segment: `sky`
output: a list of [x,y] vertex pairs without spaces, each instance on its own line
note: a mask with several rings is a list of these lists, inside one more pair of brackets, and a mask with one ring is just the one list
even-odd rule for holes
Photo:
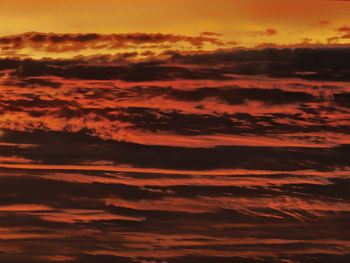
[[[320,43],[324,44],[328,42],[328,38],[339,36],[338,29],[349,24],[348,17],[350,6],[349,1],[313,0],[306,1],[298,0],[294,1],[266,0],[257,1],[253,0],[242,1],[222,0],[218,1],[204,0],[199,2],[195,0],[165,0],[154,0],[146,1],[142,0],[120,1],[103,0],[99,1],[92,0],[82,1],[78,0],[72,1],[65,0],[55,1],[33,0],[29,2],[25,0],[8,1],[2,0],[0,4],[0,35],[10,35],[33,31],[63,33],[134,33],[138,32],[147,33],[165,33],[195,36],[207,31],[223,34],[223,40],[238,42],[238,46],[251,47],[264,43],[273,43],[282,45],[299,44],[307,41],[315,44]],[[346,43],[346,39],[339,39],[334,43]],[[270,29],[275,31],[265,31]]]
[[350,19],[350,1],[309,0],[211,1],[178,0],[82,1],[0,0],[0,262],[50,263],[55,262],[82,263],[108,262],[129,263],[200,263],[348,263],[350,259],[350,74]]

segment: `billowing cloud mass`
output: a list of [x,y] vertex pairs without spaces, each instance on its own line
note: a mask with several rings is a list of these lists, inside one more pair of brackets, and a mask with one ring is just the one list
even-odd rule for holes
[[[48,21],[53,30],[39,31],[42,27],[34,26],[29,30],[18,31],[16,27],[25,28],[26,14],[36,13],[29,7],[25,14],[20,0],[12,18],[5,16],[4,21],[11,21],[21,14],[23,18],[10,26],[0,39],[0,262],[48,263],[53,262],[82,263],[165,263],[186,262],[193,263],[350,263],[350,66],[349,26],[342,18],[342,11],[350,6],[346,1],[311,1],[315,15],[300,11],[301,0],[282,4],[272,1],[252,4],[250,0],[237,4],[236,19],[235,24],[227,14],[230,1],[223,1],[209,9],[207,1],[196,5],[196,23],[188,22],[188,29],[169,31],[165,20],[163,29],[153,30],[152,21],[140,14],[137,18],[145,24],[132,31],[86,30],[88,24],[74,24],[76,11],[86,20],[84,12],[95,6],[97,15],[104,8],[113,6],[112,1],[106,1],[98,8],[89,0],[76,9],[75,4],[62,1],[62,10],[71,10],[65,18],[73,23],[74,33],[56,31],[59,25],[43,16],[47,7],[47,1],[31,1],[44,12],[32,21]],[[301,20],[307,32],[318,32],[310,35],[310,39],[285,35],[300,27]],[[160,2],[151,0],[148,5],[160,7],[170,21],[173,16]],[[0,0],[0,9],[12,10],[12,4]],[[173,7],[173,13],[187,15],[180,7]],[[120,4],[121,9],[130,11],[126,4]],[[188,33],[192,27],[197,28],[196,34]],[[230,24],[234,25],[232,31],[226,32]],[[284,27],[287,19],[292,27]],[[135,0],[141,8],[145,4]],[[191,0],[186,5],[194,7]],[[207,16],[207,23],[200,19]]]
[[[198,36],[190,36],[170,34],[154,33],[140,33],[118,34],[98,34],[94,33],[78,34],[61,34],[49,33],[29,32],[27,33],[0,37],[0,55],[5,57],[10,56],[33,57],[48,56],[60,57],[65,56],[65,53],[72,54],[95,55],[103,52],[109,54],[119,52],[124,49],[125,52],[115,57],[126,58],[147,56],[160,52],[165,49],[174,48],[185,48],[191,50],[201,50],[205,45],[213,49],[224,46],[232,46],[232,44],[226,43],[220,40],[220,34],[209,32],[204,32]],[[269,28],[266,32],[268,34],[272,33]],[[135,50],[141,51],[143,52],[135,52]]]

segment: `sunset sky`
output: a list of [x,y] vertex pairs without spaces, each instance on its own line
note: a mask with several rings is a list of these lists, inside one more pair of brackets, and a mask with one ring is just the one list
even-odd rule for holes
[[0,263],[46,263],[57,262],[80,263],[178,263],[349,263],[350,257],[350,0],[276,0],[212,1],[176,0],[84,1],[0,0]]
[[[26,32],[83,33],[99,33],[103,34],[120,33],[157,33],[192,36],[198,36],[204,32],[211,32],[222,35],[218,38],[227,46],[254,47],[265,44],[288,45],[307,44],[347,44],[349,39],[349,30],[340,30],[349,24],[348,15],[350,11],[350,1],[312,0],[305,1],[255,0],[240,1],[224,0],[217,1],[205,0],[201,1],[191,0],[151,0],[147,1],[143,0],[120,1],[106,0],[97,1],[93,0],[82,1],[78,0],[73,1],[65,0],[55,1],[33,0],[29,1],[25,0],[9,1],[0,0],[0,36],[14,35]],[[203,49],[211,49],[218,48],[208,46]]]

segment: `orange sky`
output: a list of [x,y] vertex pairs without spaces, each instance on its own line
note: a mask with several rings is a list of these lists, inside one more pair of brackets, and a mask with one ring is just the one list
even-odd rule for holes
[[[18,34],[30,31],[65,33],[83,33],[87,32],[108,33],[156,32],[186,35],[198,35],[204,31],[216,32],[224,35],[222,40],[238,42],[238,45],[251,47],[264,43],[289,44],[301,43],[307,40],[312,43],[327,43],[328,38],[339,36],[338,28],[348,25],[348,15],[350,11],[350,2],[344,1],[310,0],[306,1],[298,0],[258,0],[235,1],[223,0],[218,1],[206,0],[199,1],[193,0],[147,0],[116,1],[106,0],[79,0],[71,1],[65,0],[55,1],[33,0],[0,0],[0,35]],[[348,43],[347,39],[342,39],[337,43]]]

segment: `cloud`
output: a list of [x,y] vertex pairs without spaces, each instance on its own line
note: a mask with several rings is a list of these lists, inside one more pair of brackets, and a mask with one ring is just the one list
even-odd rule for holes
[[[16,206],[8,205],[10,211],[1,214],[1,226],[6,228],[6,234],[3,230],[3,241],[14,250],[20,250],[22,256],[27,253],[32,254],[32,246],[40,247],[41,260],[53,260],[54,255],[60,255],[55,258],[73,258],[78,261],[88,258],[84,254],[102,254],[111,257],[119,255],[139,263],[145,256],[151,260],[175,261],[180,257],[186,260],[206,251],[214,257],[220,251],[224,260],[236,258],[250,262],[251,255],[278,258],[283,254],[285,258],[290,258],[305,256],[308,252],[296,250],[301,244],[311,251],[317,250],[321,253],[332,254],[340,248],[344,251],[350,246],[346,240],[348,232],[344,227],[347,222],[333,221],[348,218],[340,210],[350,208],[339,201],[350,180],[335,181],[334,189],[323,193],[323,189],[331,189],[325,185],[318,189],[316,185],[298,183],[270,189],[220,187],[212,190],[209,186],[203,188],[192,183],[186,189],[181,182],[166,191],[158,191],[150,181],[147,189],[137,188],[140,192],[154,194],[151,200],[142,195],[135,199],[135,192],[124,191],[127,195],[121,196],[123,184],[89,184],[73,182],[60,182],[61,175],[54,176],[55,171],[33,170],[17,178],[0,176],[2,193],[16,193],[18,197],[5,194],[1,202],[16,202]],[[31,206],[19,206],[16,198],[20,201],[24,197],[43,205]],[[312,213],[321,214],[322,221],[315,224]],[[151,174],[130,174],[136,178],[155,176]],[[113,205],[105,205],[102,199],[111,198]],[[204,217],[208,219],[198,227],[198,220]],[[163,252],[155,255],[148,252],[155,249]],[[96,175],[96,171],[86,171],[87,176]],[[167,179],[170,175],[157,175],[159,179]],[[343,216],[337,218],[331,211],[337,211]],[[191,256],[183,251],[185,247],[191,251]],[[293,192],[300,192],[297,196],[289,197]],[[264,252],[271,247],[275,248],[273,252]],[[47,178],[38,179],[39,174],[47,176]],[[74,171],[64,171],[74,176]],[[244,233],[244,238],[236,237]],[[39,246],[44,238],[45,244]],[[133,181],[129,178],[125,183]],[[28,239],[32,245],[28,247]],[[243,254],[242,244],[245,248]],[[50,252],[54,248],[55,253]]]
[[52,53],[77,52],[89,49],[92,50],[117,50],[134,48],[134,49],[142,47],[142,44],[146,48],[153,44],[154,49],[159,48],[163,45],[174,45],[178,43],[185,43],[195,48],[201,48],[204,44],[208,44],[219,47],[226,44],[218,38],[222,35],[211,32],[204,32],[199,36],[191,36],[167,34],[156,33],[152,33],[108,34],[99,34],[95,33],[81,34],[59,34],[49,33],[29,32],[23,34],[0,37],[0,48],[2,51],[2,55],[11,54],[20,52],[24,49],[30,49],[34,52],[38,51]]
[[[329,148],[285,147],[259,147],[225,146],[210,148],[192,148],[157,146],[144,145],[122,142],[104,141],[99,138],[90,136],[81,131],[77,133],[63,132],[47,132],[38,130],[31,133],[11,131],[7,131],[3,140],[7,142],[16,141],[21,138],[20,144],[29,142],[40,145],[40,147],[33,149],[17,149],[16,154],[21,157],[30,159],[43,164],[78,164],[87,160],[101,160],[111,161],[117,164],[127,164],[134,167],[147,168],[190,170],[235,169],[243,169],[292,171],[309,169],[329,171],[350,166],[345,154],[350,146],[346,145]],[[12,155],[13,149],[4,149],[2,155]],[[58,160],[57,155],[62,156]],[[96,144],[101,146],[95,148]]]
[[334,96],[335,102],[339,104],[340,106],[349,108],[350,106],[350,93],[341,93],[339,94],[334,94]]
[[321,20],[317,23],[320,25],[327,25],[331,23],[327,20]]
[[[194,51],[202,45],[220,46],[218,33],[204,32],[198,37],[158,34],[56,34],[30,33],[1,38],[2,52],[23,51],[23,47],[42,52],[54,52],[63,57],[65,50],[85,51],[96,48],[97,55],[79,55],[73,59],[53,58],[38,59],[21,57],[3,58],[0,62],[1,85],[0,106],[0,261],[9,262],[70,262],[226,262],[299,262],[346,261],[349,250],[349,157],[350,142],[348,134],[349,47],[323,47],[251,49],[223,49],[211,52]],[[192,50],[174,48],[174,44],[193,46]],[[134,51],[133,47],[147,46],[154,47]],[[266,36],[276,33],[272,30],[261,32]],[[116,54],[111,51],[119,47],[123,50]]]
[[[130,64],[126,66],[122,65],[101,65],[99,66],[76,63],[69,66],[60,66],[53,65],[49,62],[41,61],[26,60],[21,62],[14,76],[23,77],[50,76],[55,76],[67,79],[98,80],[120,80],[137,82],[140,81],[169,80],[176,78],[191,79],[216,79],[221,80],[230,79],[230,77],[224,76],[224,72],[220,72],[219,70],[206,68],[197,70],[188,68],[168,65],[162,65],[162,63],[155,62]],[[10,63],[7,69],[11,69],[14,65]]]
[[[2,81],[3,92],[0,101],[2,127],[21,131],[37,129],[75,132],[83,130],[102,138],[146,144],[198,147],[212,147],[218,145],[255,145],[276,146],[298,146],[325,147],[349,143],[346,137],[346,109],[344,109],[346,98],[340,99],[349,91],[346,83],[331,81],[307,80],[308,74],[297,72],[300,78],[291,79],[280,76],[272,78],[264,75],[254,76],[252,72],[244,72],[239,68],[263,54],[266,58],[259,58],[269,64],[274,56],[278,57],[279,50],[273,50],[270,61],[266,50],[262,50],[251,57],[243,55],[246,51],[219,52],[191,55],[172,54],[170,59],[136,63],[132,62],[117,64],[111,62],[97,63],[82,58],[73,60],[4,60],[4,77]],[[262,68],[268,74],[276,75],[277,71],[272,71]],[[238,69],[246,75],[236,75]]]
[[182,55],[178,53],[173,53],[171,60],[178,63],[210,65],[216,64],[222,66],[221,71],[232,74],[255,75],[263,74],[271,77],[286,78],[298,78],[314,80],[330,80],[345,81],[348,79],[347,74],[348,67],[342,58],[348,57],[350,53],[350,49],[346,48],[318,48],[314,49],[310,48],[282,49],[269,48],[261,50],[244,50],[222,51],[208,53],[188,55]]
[[267,29],[266,32],[266,34],[270,35],[274,35],[278,32],[274,29]]
[[[212,52],[186,54],[170,51],[166,52],[161,56],[168,56],[169,58],[139,62],[129,62],[117,64],[106,61],[102,64],[98,65],[90,63],[83,58],[75,60],[24,60],[20,61],[7,59],[2,60],[2,70],[16,69],[15,75],[20,77],[41,76],[55,76],[70,79],[108,80],[143,81],[181,79],[204,79],[223,80],[232,79],[231,75],[263,75],[278,78],[298,78],[310,80],[322,80],[347,81],[349,66],[344,62],[350,53],[348,48],[300,48],[292,49],[288,48],[282,49],[269,48],[260,50],[224,50]],[[135,57],[132,52],[118,55],[116,62],[126,60],[130,57]]]
[[316,99],[310,94],[305,93],[301,92],[292,92],[284,91],[277,89],[240,88],[231,88],[226,88],[219,89],[213,88],[201,88],[191,91],[172,90],[168,93],[167,97],[176,100],[200,101],[211,97],[217,98],[221,101],[224,101],[228,103],[233,105],[238,104],[243,104],[247,101],[260,101],[264,103],[271,104],[283,104],[309,102],[311,102]]
[[250,33],[254,36],[272,36],[277,34],[277,30],[276,30],[272,28],[269,28],[264,31],[256,31]]
[[[333,42],[338,41],[344,39],[349,39],[350,37],[350,27],[346,26],[344,26],[337,29],[338,32],[338,35],[337,36],[332,37],[328,38],[328,42],[331,43],[335,43]],[[343,34],[341,35],[339,35],[339,34]]]
[[[1,190],[4,194],[1,200],[2,205],[0,229],[3,235],[0,243],[3,250],[6,244],[8,251],[20,251],[19,259],[28,254],[33,258],[33,262],[50,262],[60,259],[70,262],[95,262],[95,260],[116,260],[116,262],[141,262],[147,260],[178,262],[179,257],[183,260],[201,260],[200,254],[205,253],[204,260],[219,260],[231,262],[251,262],[251,257],[263,257],[258,262],[278,262],[279,258],[297,259],[313,253],[324,253],[329,258],[343,259],[349,248],[346,210],[350,208],[338,199],[344,197],[350,180],[334,180],[334,185],[304,184],[303,182],[268,188],[235,187],[201,186],[193,182],[184,187],[183,181],[166,189],[158,188],[149,180],[146,187],[131,187],[128,183],[134,179],[124,180],[124,184],[68,182],[61,181],[64,172],[74,177],[77,172],[67,170],[55,176],[56,171],[48,169],[44,172],[39,169],[25,171],[20,169],[1,170]],[[188,179],[186,175],[180,176],[146,173],[129,173],[131,177],[147,180],[151,177],[159,178],[154,183],[176,177]],[[18,253],[2,253],[0,259],[15,260]],[[92,170],[83,172],[87,176],[95,176],[98,172]],[[24,198],[33,205],[19,205]],[[108,174],[99,172],[100,176],[108,179]],[[207,176],[213,182],[217,181],[217,177]],[[204,218],[208,219],[199,226],[198,221]],[[238,174],[233,179],[246,178]],[[301,245],[305,247],[302,252],[297,248]],[[315,213],[320,221],[314,221]],[[161,251],[155,256],[153,250]],[[33,254],[33,245],[38,253]],[[124,176],[116,172],[114,176]],[[19,172],[19,177],[15,177],[16,172]],[[112,200],[105,204],[106,199]],[[346,252],[338,253],[339,249]]]
[[223,35],[218,33],[212,32],[202,32],[201,35],[206,36],[214,36],[219,37]]

